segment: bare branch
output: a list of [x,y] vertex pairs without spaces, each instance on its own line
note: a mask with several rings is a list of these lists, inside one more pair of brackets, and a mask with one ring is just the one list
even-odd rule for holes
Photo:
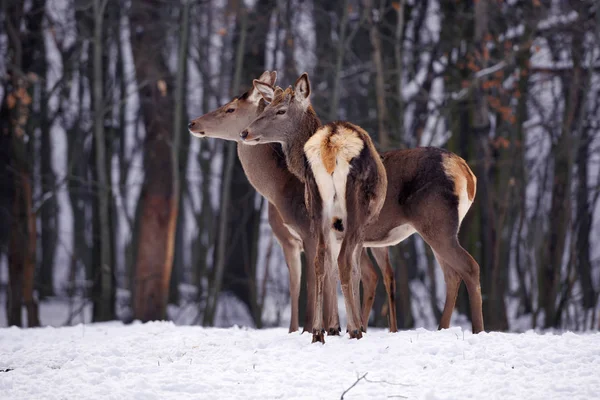
[[362,376],[358,377],[356,381],[341,394],[340,400],[343,400],[345,395],[346,394],[353,388],[362,380],[365,379],[365,378],[368,373],[369,372],[365,373]]

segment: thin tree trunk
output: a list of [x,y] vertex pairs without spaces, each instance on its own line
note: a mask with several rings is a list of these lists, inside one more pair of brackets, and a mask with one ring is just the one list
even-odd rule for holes
[[331,121],[338,119],[338,113],[340,93],[340,84],[341,71],[345,53],[347,21],[348,23],[349,4],[349,0],[344,0],[342,4],[342,16],[339,28],[339,39],[336,56],[335,69],[333,72],[333,83],[332,94],[328,119]]
[[[40,223],[41,258],[39,264],[39,273],[37,287],[40,299],[54,295],[53,279],[54,263],[57,242],[58,214],[58,207],[56,193],[56,177],[52,165],[53,148],[51,142],[50,126],[48,112],[48,100],[46,86],[42,84],[40,89],[40,116],[41,150],[40,154],[41,182],[41,190],[43,202],[39,210],[40,214]],[[45,47],[42,43],[40,50],[44,59],[37,72],[42,82],[46,81],[47,64],[45,60]],[[40,3],[37,7],[42,6]]]
[[[22,326],[21,307],[25,304],[28,314],[28,326],[39,326],[39,320],[37,303],[33,295],[36,251],[36,217],[33,208],[31,175],[33,142],[33,130],[31,126],[31,114],[33,106],[32,91],[33,81],[27,73],[35,69],[43,42],[39,38],[43,14],[42,10],[35,9],[26,16],[23,15],[23,4],[7,4],[3,2],[2,7],[4,14],[4,26],[8,34],[8,55],[7,66],[9,79],[5,88],[5,93],[0,110],[0,135],[4,136],[6,144],[10,147],[6,168],[6,178],[11,181],[8,195],[11,200],[10,233],[8,253],[9,284],[7,302],[7,321],[9,325]],[[28,35],[21,35],[21,24],[28,30]],[[38,1],[33,6],[40,6]]]
[[[187,60],[189,36],[189,29],[190,1],[184,0],[181,9],[181,33],[179,39],[178,59],[175,92],[175,114],[173,130],[173,143],[171,147],[172,155],[172,176],[175,194],[175,200],[178,204],[178,209],[181,209],[181,169],[185,168],[185,164],[181,165],[179,155],[182,150],[181,144],[182,134],[184,127],[183,122],[185,118],[185,102],[187,82]],[[178,271],[175,271],[176,267],[176,263],[174,261],[173,274],[171,278],[170,292],[169,297],[171,302],[178,303],[178,284],[181,277],[182,265],[180,262]],[[179,213],[179,220],[176,238],[182,241],[182,217],[183,213]]]
[[[234,165],[237,155],[235,142],[226,142],[225,149],[225,162],[223,170],[221,201],[220,210],[216,253],[215,258],[214,276],[212,284],[209,291],[203,322],[204,326],[214,325],[214,322],[218,300],[221,289],[226,262],[226,258],[228,229],[229,211],[231,199],[231,185],[233,174]],[[238,13],[240,20],[240,35],[236,53],[234,78],[232,88],[233,94],[238,92],[240,84],[244,57],[244,51],[247,33],[247,11],[242,3],[240,3]]]
[[103,31],[104,13],[108,0],[94,0],[94,27],[93,50],[93,100],[95,108],[94,119],[95,155],[97,180],[98,208],[98,219],[100,236],[99,240],[100,252],[99,266],[100,292],[100,299],[94,299],[94,316],[96,321],[107,321],[115,318],[113,276],[114,267],[112,261],[112,247],[110,213],[110,181],[107,171],[107,160],[106,147],[107,143],[105,135],[104,124],[103,61],[102,57],[103,49]]
[[[597,297],[593,284],[592,273],[592,265],[590,257],[590,236],[593,218],[593,209],[589,203],[590,199],[588,185],[589,172],[588,168],[591,139],[589,126],[584,126],[585,116],[587,111],[585,106],[588,93],[582,93],[582,103],[579,107],[579,115],[577,119],[578,133],[577,138],[579,145],[577,149],[577,178],[578,176],[576,215],[576,247],[576,260],[580,282],[583,294],[582,303],[583,307],[586,311],[595,309]],[[572,51],[581,53],[573,56],[574,59],[583,57],[582,41],[577,37],[572,46]],[[592,70],[594,62],[591,58],[584,87],[589,89],[592,85]],[[596,25],[595,38],[600,40],[600,12],[596,9]]]
[[384,151],[388,150],[390,146],[390,141],[386,125],[388,117],[387,116],[384,69],[382,57],[382,45],[379,30],[378,21],[374,21],[373,16],[373,0],[363,0],[368,21],[371,44],[373,48],[372,57],[375,70],[375,86],[377,110],[379,150]]
[[397,88],[397,100],[398,104],[397,109],[399,121],[398,122],[398,129],[396,135],[397,143],[403,143],[405,139],[404,136],[404,101],[402,93],[403,65],[403,55],[404,23],[404,0],[399,0],[396,7],[397,13],[397,21],[395,34],[394,51],[396,67],[397,81],[396,90]]
[[[520,70],[520,75],[517,90],[520,95],[516,110],[516,135],[513,145],[516,151],[514,161],[514,176],[517,195],[515,200],[518,201],[518,207],[515,211],[518,216],[518,220],[516,234],[515,257],[515,268],[519,284],[519,294],[520,300],[519,309],[524,313],[528,314],[532,312],[533,308],[531,297],[527,287],[521,254],[523,246],[522,234],[525,222],[527,209],[526,198],[526,186],[527,176],[525,168],[526,157],[525,142],[526,144],[525,130],[523,126],[528,117],[527,103],[529,96],[528,92],[530,72],[529,67],[529,52],[520,52],[517,58],[517,64]],[[530,28],[526,27],[524,37],[530,36]],[[508,253],[512,248],[511,243],[508,243]]]
[[578,150],[576,145],[573,141],[573,134],[579,121],[577,121],[584,97],[583,87],[584,81],[583,76],[584,72],[581,65],[583,57],[582,36],[576,36],[572,43],[571,53],[573,61],[573,74],[563,78],[562,83],[565,104],[560,135],[557,140],[552,146],[551,153],[554,157],[554,177],[552,185],[548,245],[544,254],[541,277],[542,281],[540,296],[544,312],[544,325],[547,328],[560,326],[561,313],[557,306],[560,284],[560,279],[565,247],[570,226],[571,210],[571,175],[573,163],[573,149]]
[[130,15],[131,31],[137,33],[132,35],[132,47],[137,81],[149,83],[140,90],[140,102],[146,133],[144,148],[144,165],[145,175],[139,201],[137,251],[135,273],[133,307],[134,318],[146,321],[165,318],[169,284],[173,261],[173,255],[178,211],[177,188],[173,181],[173,144],[172,123],[174,119],[173,99],[170,93],[173,86],[166,59],[162,53],[167,45],[165,27],[162,23],[164,3],[157,0],[150,1],[133,1]]

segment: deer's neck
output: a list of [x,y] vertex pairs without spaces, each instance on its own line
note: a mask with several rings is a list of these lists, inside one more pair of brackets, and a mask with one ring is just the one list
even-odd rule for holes
[[257,191],[271,202],[276,204],[278,197],[278,193],[281,189],[283,183],[288,181],[292,176],[287,168],[284,155],[279,144],[266,144],[251,146],[238,143],[238,156],[248,180]]
[[306,159],[304,153],[304,145],[308,140],[318,129],[321,125],[321,121],[310,106],[303,118],[297,126],[297,130],[289,136],[293,139],[282,146],[285,154],[288,168],[291,172],[303,182],[305,181],[305,177],[307,165]]

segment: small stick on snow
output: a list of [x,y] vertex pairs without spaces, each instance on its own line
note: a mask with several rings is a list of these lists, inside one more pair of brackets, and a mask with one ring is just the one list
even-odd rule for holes
[[365,379],[365,378],[368,373],[368,372],[359,377],[357,379],[352,385],[343,392],[340,398],[340,400],[342,400],[344,399],[344,395],[348,392],[354,387],[363,379]]

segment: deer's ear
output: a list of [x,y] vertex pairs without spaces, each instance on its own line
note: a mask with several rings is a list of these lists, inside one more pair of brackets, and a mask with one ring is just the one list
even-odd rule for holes
[[310,83],[307,72],[305,72],[296,81],[294,89],[295,95],[301,102],[307,102],[311,91],[310,87]]
[[274,86],[275,84],[276,79],[277,75],[276,71],[266,71],[261,74],[261,75],[257,80],[271,85]]
[[274,88],[270,85],[266,83],[257,80],[253,80],[254,90],[258,92],[267,103],[269,103],[273,101],[274,95]]

